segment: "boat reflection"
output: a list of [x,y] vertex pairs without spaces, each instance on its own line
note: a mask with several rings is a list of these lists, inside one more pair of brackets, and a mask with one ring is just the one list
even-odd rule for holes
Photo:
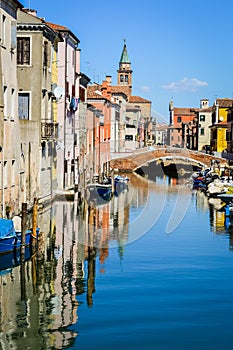
[[43,247],[28,260],[20,264],[20,259],[10,256],[4,262],[0,262],[3,270],[9,272],[0,274],[0,322],[1,332],[0,343],[2,348],[62,349],[72,347],[76,340],[78,333],[78,316],[79,308],[83,303],[83,296],[86,296],[86,304],[90,309],[94,304],[95,283],[97,260],[100,267],[100,273],[104,273],[109,252],[109,248],[111,244],[118,246],[119,259],[123,259],[123,247],[128,237],[128,226],[130,218],[130,206],[142,208],[149,194],[148,184],[143,180],[131,178],[128,191],[120,193],[104,205],[94,202],[89,203],[76,201],[72,202],[63,200],[57,201],[39,213],[38,222],[42,232],[46,233],[42,243]]
[[[15,349],[31,348],[36,349],[61,349],[74,347],[77,341],[79,322],[78,317],[83,307],[90,308],[94,307],[96,302],[95,297],[97,290],[96,277],[108,270],[108,258],[111,253],[110,247],[114,246],[121,263],[124,258],[124,248],[129,239],[129,229],[132,218],[136,215],[140,215],[150,195],[154,194],[158,198],[163,198],[164,191],[170,192],[177,191],[178,185],[169,180],[169,188],[163,186],[162,181],[167,186],[167,180],[162,177],[151,183],[145,179],[131,175],[129,183],[129,190],[118,194],[103,206],[95,202],[63,201],[57,201],[39,213],[38,224],[45,236],[39,251],[26,261],[18,265],[18,259],[8,272],[8,261],[1,265],[8,273],[0,274],[0,321],[1,333],[0,340],[1,348],[6,349],[10,348]],[[193,194],[196,198],[198,211],[209,210],[209,206],[202,195]],[[215,225],[215,233],[219,232],[219,220],[214,219],[215,212],[210,210],[211,225]],[[230,234],[230,243],[232,247],[232,233],[223,228],[222,232]]]

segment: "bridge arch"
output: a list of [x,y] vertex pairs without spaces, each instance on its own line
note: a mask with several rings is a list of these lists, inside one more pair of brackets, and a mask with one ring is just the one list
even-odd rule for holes
[[119,155],[119,157],[110,161],[110,167],[113,169],[117,169],[122,172],[132,172],[141,167],[141,166],[145,166],[154,161],[161,159],[168,161],[170,160],[171,163],[175,161],[180,164],[185,161],[187,165],[188,162],[198,164],[205,167],[210,167],[214,159],[218,161],[222,166],[227,165],[227,160],[223,158],[216,157],[202,152],[186,149],[182,149],[173,147],[156,147],[156,148],[144,150],[144,149],[136,151],[128,155]]

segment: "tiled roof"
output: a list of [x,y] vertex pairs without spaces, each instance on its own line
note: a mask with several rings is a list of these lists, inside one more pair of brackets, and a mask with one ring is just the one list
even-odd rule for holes
[[185,116],[195,115],[194,108],[174,108],[174,114],[175,116],[180,115],[184,115],[182,116],[187,115]]
[[233,106],[233,99],[226,98],[220,99],[221,98],[217,99],[216,100],[216,101],[219,105],[220,108],[229,108]]
[[118,85],[116,86],[112,86],[112,93],[115,94],[113,93],[118,94],[126,94],[124,95],[129,96],[130,92],[130,87],[128,86],[124,86]]
[[151,101],[143,98],[139,96],[130,96],[129,98],[129,102],[132,103],[151,103]]
[[87,93],[87,98],[90,99],[101,100],[105,100],[111,102],[111,100],[104,96],[103,96],[101,92],[100,92],[96,89],[95,91],[89,90],[89,88],[88,86]]
[[52,23],[50,22],[46,22],[47,25],[55,31],[59,32],[63,32],[63,31],[67,32],[79,43],[80,41],[74,33],[68,28],[64,26],[57,24]]
[[140,107],[137,107],[129,103],[126,105],[126,111],[140,111],[141,110]]
[[60,25],[49,22],[47,22],[45,23],[53,29],[53,30],[60,31],[69,31],[69,29],[67,27]]

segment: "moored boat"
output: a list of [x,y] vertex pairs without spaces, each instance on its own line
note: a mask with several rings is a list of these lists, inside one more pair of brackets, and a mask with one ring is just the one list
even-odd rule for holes
[[128,190],[128,185],[129,179],[130,178],[126,177],[120,175],[118,175],[114,177],[114,191],[115,195],[119,194],[119,193],[124,191],[127,190]]
[[[15,229],[13,220],[9,219],[0,218],[0,254],[4,254],[18,249],[21,247],[22,243],[22,234],[20,230]],[[29,246],[31,241],[32,230],[30,229],[26,231],[25,236],[25,246]],[[37,236],[40,230],[38,227],[36,230]]]
[[112,195],[112,186],[113,185],[109,184],[92,183],[87,185],[86,190],[87,200],[90,201],[104,202],[108,202],[111,199]]

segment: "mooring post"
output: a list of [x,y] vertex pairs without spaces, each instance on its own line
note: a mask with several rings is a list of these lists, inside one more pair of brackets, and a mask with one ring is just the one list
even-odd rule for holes
[[32,232],[31,236],[32,242],[32,250],[34,253],[37,241],[37,231],[36,233],[37,225],[37,212],[38,212],[37,208],[37,204],[38,202],[36,198],[34,198],[33,210],[32,223]]
[[22,203],[22,212],[21,229],[21,262],[24,262],[25,260],[25,249],[26,239],[27,221],[27,203]]

